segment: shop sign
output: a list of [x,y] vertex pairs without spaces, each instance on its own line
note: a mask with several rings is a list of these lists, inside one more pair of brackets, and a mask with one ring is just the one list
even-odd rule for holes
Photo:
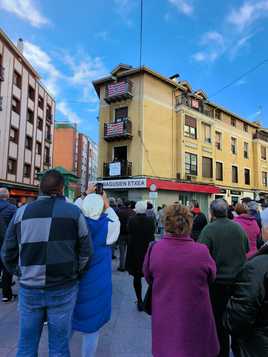
[[141,188],[145,188],[147,187],[147,183],[146,179],[125,179],[121,180],[109,180],[97,181],[103,184],[104,189],[120,189]]
[[222,194],[226,194],[226,189],[220,189],[220,193]]
[[239,191],[232,190],[229,192],[233,195],[241,195],[241,192]]
[[121,174],[121,163],[119,162],[113,162],[115,163],[110,163],[109,166],[109,176],[120,176]]

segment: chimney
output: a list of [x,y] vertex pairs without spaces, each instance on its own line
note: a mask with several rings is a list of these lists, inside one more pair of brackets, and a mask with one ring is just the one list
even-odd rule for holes
[[17,47],[20,52],[23,53],[23,45],[24,47],[23,43],[23,39],[21,38],[19,38],[17,42]]

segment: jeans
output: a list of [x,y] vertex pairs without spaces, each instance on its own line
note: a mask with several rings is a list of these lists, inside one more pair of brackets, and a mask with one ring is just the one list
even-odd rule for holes
[[94,356],[96,352],[98,343],[99,335],[99,331],[98,331],[94,333],[87,333],[89,334],[83,333],[82,336],[82,351],[81,356],[84,357],[94,357]]
[[78,290],[78,283],[75,286],[53,290],[35,289],[27,289],[20,286],[19,295],[19,315],[20,319],[19,342],[18,346],[17,357],[38,357],[38,347],[43,327],[44,320],[47,316],[48,324],[49,357],[70,357],[69,342],[73,312],[75,306]]
[[11,285],[12,287],[12,274],[9,273],[4,266],[0,260],[0,268],[2,272],[2,292],[3,298],[7,298],[7,299],[11,300],[13,295]]

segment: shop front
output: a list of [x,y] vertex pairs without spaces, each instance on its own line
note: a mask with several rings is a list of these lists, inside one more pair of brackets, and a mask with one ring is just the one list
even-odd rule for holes
[[19,204],[23,204],[33,201],[31,200],[35,200],[38,195],[38,190],[40,189],[36,186],[30,185],[17,184],[9,182],[0,182],[0,186],[2,187],[6,187],[9,191],[10,195],[10,197],[14,199],[14,203]]
[[[136,201],[141,200],[148,200],[153,202],[155,207],[160,206],[164,204],[168,205],[177,202],[187,205],[190,201],[194,199],[198,201],[203,212],[207,215],[209,204],[214,195],[220,192],[219,188],[213,185],[207,185],[187,183],[182,183],[174,181],[151,178],[134,178],[130,179],[108,180],[97,181],[102,183],[104,187],[110,197],[119,198]],[[151,189],[152,185],[156,188],[152,194]]]

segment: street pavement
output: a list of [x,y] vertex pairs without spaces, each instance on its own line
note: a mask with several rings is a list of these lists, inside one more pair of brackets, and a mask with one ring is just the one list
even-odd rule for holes
[[[141,313],[136,310],[135,299],[135,295],[132,286],[132,280],[127,273],[121,273],[116,271],[116,266],[114,261],[113,266],[113,300],[112,319],[102,330],[98,346],[96,357],[147,357],[151,356],[151,329],[150,318],[145,313]],[[16,356],[16,347],[18,335],[18,316],[16,303],[4,304],[0,301],[0,357],[12,357]],[[79,334],[74,334],[71,345],[72,356],[79,357],[80,353],[81,339]],[[39,356],[42,357],[48,356],[47,347],[47,327],[44,327],[42,338],[40,343]],[[146,287],[144,283],[144,292]]]

